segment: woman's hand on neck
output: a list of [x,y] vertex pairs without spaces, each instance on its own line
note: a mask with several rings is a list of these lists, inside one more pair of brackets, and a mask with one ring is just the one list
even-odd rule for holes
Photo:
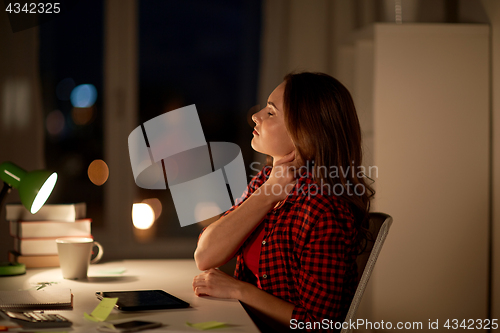
[[273,156],[273,167],[270,175],[268,179],[259,189],[255,194],[267,196],[271,201],[271,202],[275,204],[282,200],[284,200],[292,190],[296,183],[296,176],[300,165],[294,151],[284,156]]

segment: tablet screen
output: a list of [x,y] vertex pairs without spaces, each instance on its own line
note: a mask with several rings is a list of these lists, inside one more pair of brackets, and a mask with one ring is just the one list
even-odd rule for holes
[[102,296],[111,298],[118,297],[117,305],[118,309],[126,311],[134,311],[158,309],[163,309],[182,308],[189,307],[188,303],[180,299],[161,290],[143,290],[139,291],[121,291],[105,292],[101,293]]

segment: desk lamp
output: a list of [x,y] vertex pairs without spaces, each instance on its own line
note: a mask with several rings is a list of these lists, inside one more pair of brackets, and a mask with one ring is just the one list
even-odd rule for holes
[[[34,215],[43,206],[50,195],[54,187],[57,180],[57,173],[44,170],[39,170],[28,172],[15,164],[10,162],[5,162],[0,165],[0,178],[4,183],[3,187],[0,193],[0,214],[4,205],[4,201],[8,193],[14,188],[18,189],[21,201],[24,207]],[[8,263],[0,263],[0,276],[11,275],[16,275],[25,273],[26,269],[24,264]]]

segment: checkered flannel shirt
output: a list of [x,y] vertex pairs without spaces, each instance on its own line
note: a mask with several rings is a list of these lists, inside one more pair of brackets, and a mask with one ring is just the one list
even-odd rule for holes
[[[262,289],[271,294],[295,305],[291,318],[303,322],[319,322],[325,319],[343,322],[357,285],[356,247],[354,241],[357,232],[354,227],[354,216],[347,203],[337,196],[318,193],[318,189],[310,177],[301,177],[284,202],[276,208],[270,210],[264,218],[264,234],[259,263],[259,279]],[[237,207],[268,179],[272,167],[266,167],[253,178],[244,194],[230,210],[224,214],[229,213]],[[256,277],[245,265],[241,249],[248,245],[251,235],[237,253],[237,262],[234,277],[256,285]]]

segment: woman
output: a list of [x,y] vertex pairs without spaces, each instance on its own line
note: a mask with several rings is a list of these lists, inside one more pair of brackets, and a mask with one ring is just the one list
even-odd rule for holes
[[[208,226],[200,236],[195,256],[198,269],[206,271],[194,278],[193,287],[196,294],[238,299],[252,311],[263,316],[267,322],[277,323],[287,328],[333,328],[335,322],[343,322],[357,285],[357,269],[355,259],[366,238],[369,204],[373,191],[365,181],[361,166],[361,135],[359,123],[351,96],[342,84],[330,76],[319,73],[288,74],[282,83],[269,96],[267,106],[252,117],[255,124],[252,142],[253,150],[272,156],[272,168],[266,167],[253,178],[242,198],[217,221]],[[215,269],[231,259],[234,255],[238,256],[234,278]]]

